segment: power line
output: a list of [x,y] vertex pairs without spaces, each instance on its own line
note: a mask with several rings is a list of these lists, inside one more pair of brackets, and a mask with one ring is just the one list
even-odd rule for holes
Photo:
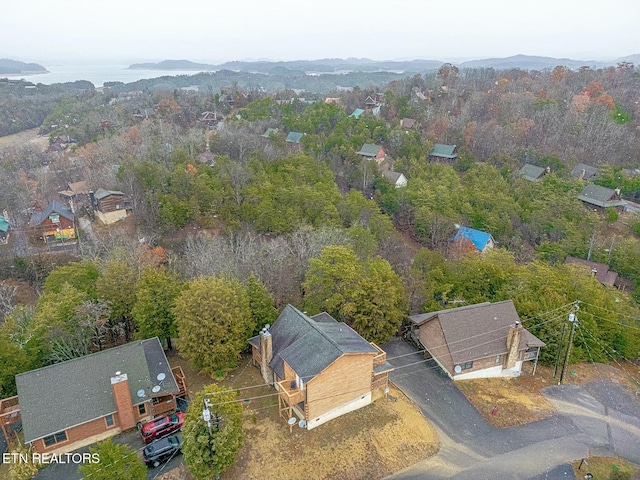
[[[472,339],[478,338],[486,335],[500,331],[505,329],[505,327],[501,327],[459,340],[451,342],[447,345],[452,345],[460,343],[465,343]],[[426,352],[426,347],[412,352],[392,357],[387,357],[387,361],[394,360],[405,357]],[[476,344],[472,347],[465,348],[450,352],[453,355],[461,353],[476,347],[486,345],[495,341],[493,338],[488,341]],[[272,387],[269,382],[232,389],[238,392],[254,388],[267,387]],[[247,397],[222,403],[230,403],[251,400],[276,395],[276,392],[271,394],[259,395],[251,397]],[[558,311],[572,306],[574,303],[570,303],[543,313],[535,317],[529,317],[527,320]],[[549,318],[535,326],[538,327],[554,321],[564,317],[565,313]],[[315,375],[307,375],[299,378],[304,382],[315,377]],[[215,395],[220,392],[212,392],[205,395]],[[404,365],[400,367],[394,367],[394,370],[405,367]],[[420,363],[416,361],[413,365]],[[423,361],[428,361],[431,359],[426,359]],[[211,404],[212,406],[219,404]],[[444,346],[441,348],[448,348]],[[440,368],[439,366],[433,368]]]

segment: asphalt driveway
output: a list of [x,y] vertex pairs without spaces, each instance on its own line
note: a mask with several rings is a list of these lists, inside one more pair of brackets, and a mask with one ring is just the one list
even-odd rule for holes
[[[39,471],[37,475],[32,479],[37,480],[80,480],[84,478],[77,470],[78,465],[72,464],[52,464]],[[140,461],[142,461],[142,450],[145,445],[140,438],[137,430],[134,429],[113,437],[114,443],[121,444],[127,444],[138,451]],[[173,459],[156,468],[148,468],[147,480],[151,480],[182,464],[183,460],[181,454],[177,454]],[[86,447],[75,451],[81,453],[89,452],[89,447]]]
[[588,456],[590,445],[606,447],[606,439],[591,440],[567,415],[556,415],[550,418],[518,427],[499,429],[494,427],[486,421],[433,360],[427,360],[410,344],[399,339],[394,339],[381,347],[387,352],[387,359],[395,368],[389,377],[421,410],[424,415],[437,429],[441,440],[441,447],[438,454],[388,478],[395,480],[422,480],[451,478],[466,479],[490,478],[497,480],[531,479],[542,478],[548,479],[575,479],[568,462],[574,459]]

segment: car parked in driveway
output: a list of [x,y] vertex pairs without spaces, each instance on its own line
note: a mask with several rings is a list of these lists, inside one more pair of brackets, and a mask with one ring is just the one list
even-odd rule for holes
[[182,444],[182,439],[181,435],[173,435],[156,440],[145,447],[143,451],[143,457],[145,464],[149,467],[158,467],[162,462],[171,458],[179,452]]
[[184,422],[184,412],[176,412],[176,413],[160,416],[140,425],[140,435],[145,444],[153,441],[170,435],[181,429]]

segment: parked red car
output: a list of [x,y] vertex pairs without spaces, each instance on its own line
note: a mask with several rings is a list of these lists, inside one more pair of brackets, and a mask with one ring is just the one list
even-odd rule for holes
[[184,412],[175,412],[177,413],[157,417],[145,423],[140,426],[140,433],[144,443],[149,443],[157,439],[165,437],[181,429],[184,422]]

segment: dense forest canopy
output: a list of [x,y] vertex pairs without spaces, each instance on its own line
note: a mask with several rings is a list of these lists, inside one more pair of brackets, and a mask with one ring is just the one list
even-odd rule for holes
[[[634,213],[588,209],[577,197],[586,183],[570,174],[579,162],[599,169],[596,184],[620,189],[623,199],[640,199],[639,71],[630,63],[604,69],[557,67],[548,71],[462,69],[446,64],[436,72],[377,82],[382,76],[364,74],[352,89],[318,88],[317,93],[294,91],[292,78],[270,94],[257,75],[249,86],[234,72],[206,75],[218,82],[183,90],[199,77],[176,77],[96,89],[84,83],[27,88],[24,82],[0,82],[0,135],[37,126],[59,150],[40,151],[30,146],[1,149],[4,184],[0,199],[14,229],[28,236],[29,213],[55,198],[73,181],[124,193],[133,213],[123,222],[105,227],[93,221],[82,205],[75,205],[81,234],[77,248],[65,258],[41,247],[36,238],[22,251],[14,250],[17,234],[1,248],[0,395],[15,394],[14,374],[142,337],[157,336],[171,349],[171,338],[204,371],[223,374],[235,364],[249,337],[287,303],[303,306],[311,312],[326,311],[357,329],[366,339],[382,343],[396,333],[408,314],[464,304],[512,299],[527,327],[548,345],[542,360],[551,361],[564,316],[551,314],[577,302],[587,337],[575,337],[572,361],[603,361],[639,357],[640,222]],[[452,256],[451,239],[461,225],[491,233],[498,247],[484,255]],[[628,292],[601,285],[589,271],[564,264],[567,255],[604,263],[628,280]],[[357,153],[367,144],[383,147],[387,167],[406,176],[408,186],[396,189],[377,163]],[[448,164],[428,160],[435,144],[457,145],[458,157]],[[9,281],[30,284],[39,293],[36,301],[20,303]],[[535,183],[518,175],[524,163],[549,169]],[[206,307],[215,313],[206,329],[198,333]],[[206,334],[212,330],[225,337],[224,348]],[[206,339],[207,355],[194,347],[195,338]],[[300,144],[286,141],[291,131],[300,133]],[[306,80],[322,86],[321,75]],[[408,129],[401,119],[416,120]],[[216,298],[229,299],[224,309]]]

